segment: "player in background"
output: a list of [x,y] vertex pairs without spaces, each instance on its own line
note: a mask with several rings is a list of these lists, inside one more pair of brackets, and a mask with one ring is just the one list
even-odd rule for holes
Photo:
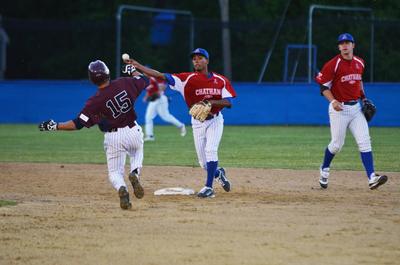
[[209,54],[205,49],[197,48],[190,54],[193,64],[194,72],[177,73],[177,74],[162,73],[144,66],[135,60],[128,60],[127,63],[131,63],[140,71],[149,76],[165,80],[173,90],[180,92],[189,108],[196,103],[206,100],[211,103],[212,107],[211,111],[206,120],[202,122],[193,118],[191,120],[196,151],[200,166],[206,170],[207,174],[205,186],[197,193],[200,198],[215,197],[213,182],[215,178],[221,185],[225,191],[229,192],[231,188],[231,184],[226,177],[225,171],[222,167],[218,167],[218,150],[223,132],[223,124],[224,120],[221,111],[225,107],[230,108],[232,105],[232,100],[236,94],[230,82],[226,77],[208,70],[209,58]]
[[180,129],[180,134],[182,137],[186,135],[186,129],[184,124],[178,120],[170,113],[168,108],[169,106],[168,99],[164,92],[167,85],[165,80],[158,80],[151,76],[149,85],[146,89],[146,94],[143,99],[148,103],[145,116],[145,141],[153,141],[155,140],[153,127],[154,128],[153,122],[154,118],[158,115],[165,121],[174,125]]
[[328,187],[328,181],[331,162],[336,154],[340,151],[344,144],[347,128],[349,128],[357,143],[361,158],[363,164],[369,181],[369,189],[375,189],[386,182],[388,178],[384,175],[381,176],[375,173],[369,128],[366,119],[361,110],[359,99],[363,100],[367,99],[363,87],[362,76],[364,72],[365,66],[364,60],[354,55],[353,50],[355,46],[355,42],[353,36],[347,32],[339,35],[337,43],[340,53],[324,65],[321,71],[316,77],[316,81],[320,86],[321,93],[329,102],[329,114],[330,122],[331,140],[325,151],[324,159],[320,169],[320,177],[319,182],[321,187],[325,189]]
[[139,181],[139,177],[143,159],[143,134],[142,129],[136,121],[137,117],[134,108],[134,104],[139,95],[148,86],[148,79],[134,70],[131,71],[132,76],[119,78],[111,81],[109,69],[104,62],[97,60],[90,63],[88,67],[89,80],[98,87],[97,92],[87,100],[85,105],[75,119],[58,123],[52,120],[45,121],[39,124],[40,131],[51,131],[62,130],[66,131],[79,130],[85,127],[89,128],[97,124],[104,133],[104,145],[107,161],[109,181],[118,192],[120,200],[120,206],[123,210],[131,208],[128,189],[124,180],[124,169],[127,153],[130,157],[130,161],[131,171],[129,175],[129,179],[133,187],[134,195],[139,199],[143,197],[144,191]]

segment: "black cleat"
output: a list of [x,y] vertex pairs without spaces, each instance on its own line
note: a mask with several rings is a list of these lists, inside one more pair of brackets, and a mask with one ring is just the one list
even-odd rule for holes
[[219,169],[218,167],[215,178],[220,184],[225,191],[228,192],[231,190],[231,185],[229,180],[227,179],[226,174],[224,168],[220,167]]
[[129,179],[132,185],[134,192],[135,197],[139,199],[143,198],[144,194],[144,190],[139,181],[139,177],[136,170],[134,170],[130,173],[129,178]]
[[125,210],[130,209],[132,206],[129,199],[129,194],[126,188],[127,187],[121,186],[119,189],[118,193],[120,198],[120,207]]

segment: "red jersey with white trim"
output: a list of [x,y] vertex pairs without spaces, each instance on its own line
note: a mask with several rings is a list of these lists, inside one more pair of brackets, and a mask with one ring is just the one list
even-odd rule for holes
[[152,95],[156,93],[158,93],[158,85],[156,79],[153,77],[152,77],[148,80],[150,80],[150,84],[146,88],[147,95],[151,96]]
[[146,87],[147,96],[152,96],[156,94],[162,94],[163,90],[162,92],[159,87],[159,83],[167,82],[166,81],[161,79],[157,79],[151,76],[149,80],[150,82],[149,86]]
[[339,54],[325,64],[322,69],[318,74],[315,79],[318,84],[328,87],[331,91],[335,99],[340,102],[344,102],[356,100],[365,97],[362,85],[362,76],[364,72],[364,61],[360,57],[354,56],[352,60],[346,60]]
[[[229,80],[225,76],[210,72],[208,76],[204,74],[195,72],[189,72],[185,73],[171,74],[175,82],[174,86],[170,85],[171,89],[178,91],[182,94],[186,103],[189,108],[193,105],[203,100],[219,100],[225,98],[232,98],[236,97],[236,93],[233,88]],[[218,113],[223,107],[212,106],[211,113],[214,114]]]

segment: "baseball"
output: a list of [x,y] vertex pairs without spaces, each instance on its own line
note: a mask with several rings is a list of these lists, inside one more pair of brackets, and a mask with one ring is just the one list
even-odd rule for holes
[[130,59],[130,58],[129,54],[125,53],[123,54],[122,55],[122,59],[125,61]]

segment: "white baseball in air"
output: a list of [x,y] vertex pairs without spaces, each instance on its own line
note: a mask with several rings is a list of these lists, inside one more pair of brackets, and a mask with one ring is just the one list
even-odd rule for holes
[[130,59],[130,58],[129,54],[125,53],[123,54],[122,55],[122,59],[125,61]]

